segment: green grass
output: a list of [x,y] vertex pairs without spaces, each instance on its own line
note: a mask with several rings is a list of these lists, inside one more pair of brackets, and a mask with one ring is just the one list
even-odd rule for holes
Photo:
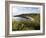
[[12,21],[12,31],[16,31],[27,30],[40,30],[40,14],[30,14],[27,16],[29,16],[35,19],[34,21],[14,21],[16,20]]

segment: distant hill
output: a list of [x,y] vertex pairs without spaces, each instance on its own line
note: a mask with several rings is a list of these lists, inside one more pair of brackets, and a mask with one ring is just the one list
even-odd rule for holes
[[40,14],[38,13],[31,13],[29,14],[30,13],[26,14],[15,15],[12,17],[18,17],[29,16],[34,14],[35,15]]

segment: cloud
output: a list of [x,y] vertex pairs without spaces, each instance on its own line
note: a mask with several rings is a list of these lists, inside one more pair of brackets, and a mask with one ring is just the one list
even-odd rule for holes
[[40,13],[40,8],[36,7],[13,7],[13,11],[12,14],[15,15],[21,14],[32,13]]

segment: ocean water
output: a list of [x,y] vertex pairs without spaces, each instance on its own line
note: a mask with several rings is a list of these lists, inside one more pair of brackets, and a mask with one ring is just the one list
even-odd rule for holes
[[12,17],[14,20],[19,21],[23,21],[30,20],[22,17]]

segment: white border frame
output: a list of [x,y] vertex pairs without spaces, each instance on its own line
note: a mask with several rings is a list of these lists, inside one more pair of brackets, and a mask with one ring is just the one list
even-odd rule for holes
[[[10,21],[9,19],[10,23],[10,27],[9,25],[10,29],[9,27],[10,31],[9,29],[9,34],[21,34],[32,33],[43,33],[43,6],[41,5],[42,6],[38,5],[28,5],[16,4],[10,4],[10,8],[8,9],[10,9],[9,13],[10,19],[9,17]],[[16,6],[27,7],[40,7],[40,30],[34,30],[22,31],[12,31],[12,6]]]

